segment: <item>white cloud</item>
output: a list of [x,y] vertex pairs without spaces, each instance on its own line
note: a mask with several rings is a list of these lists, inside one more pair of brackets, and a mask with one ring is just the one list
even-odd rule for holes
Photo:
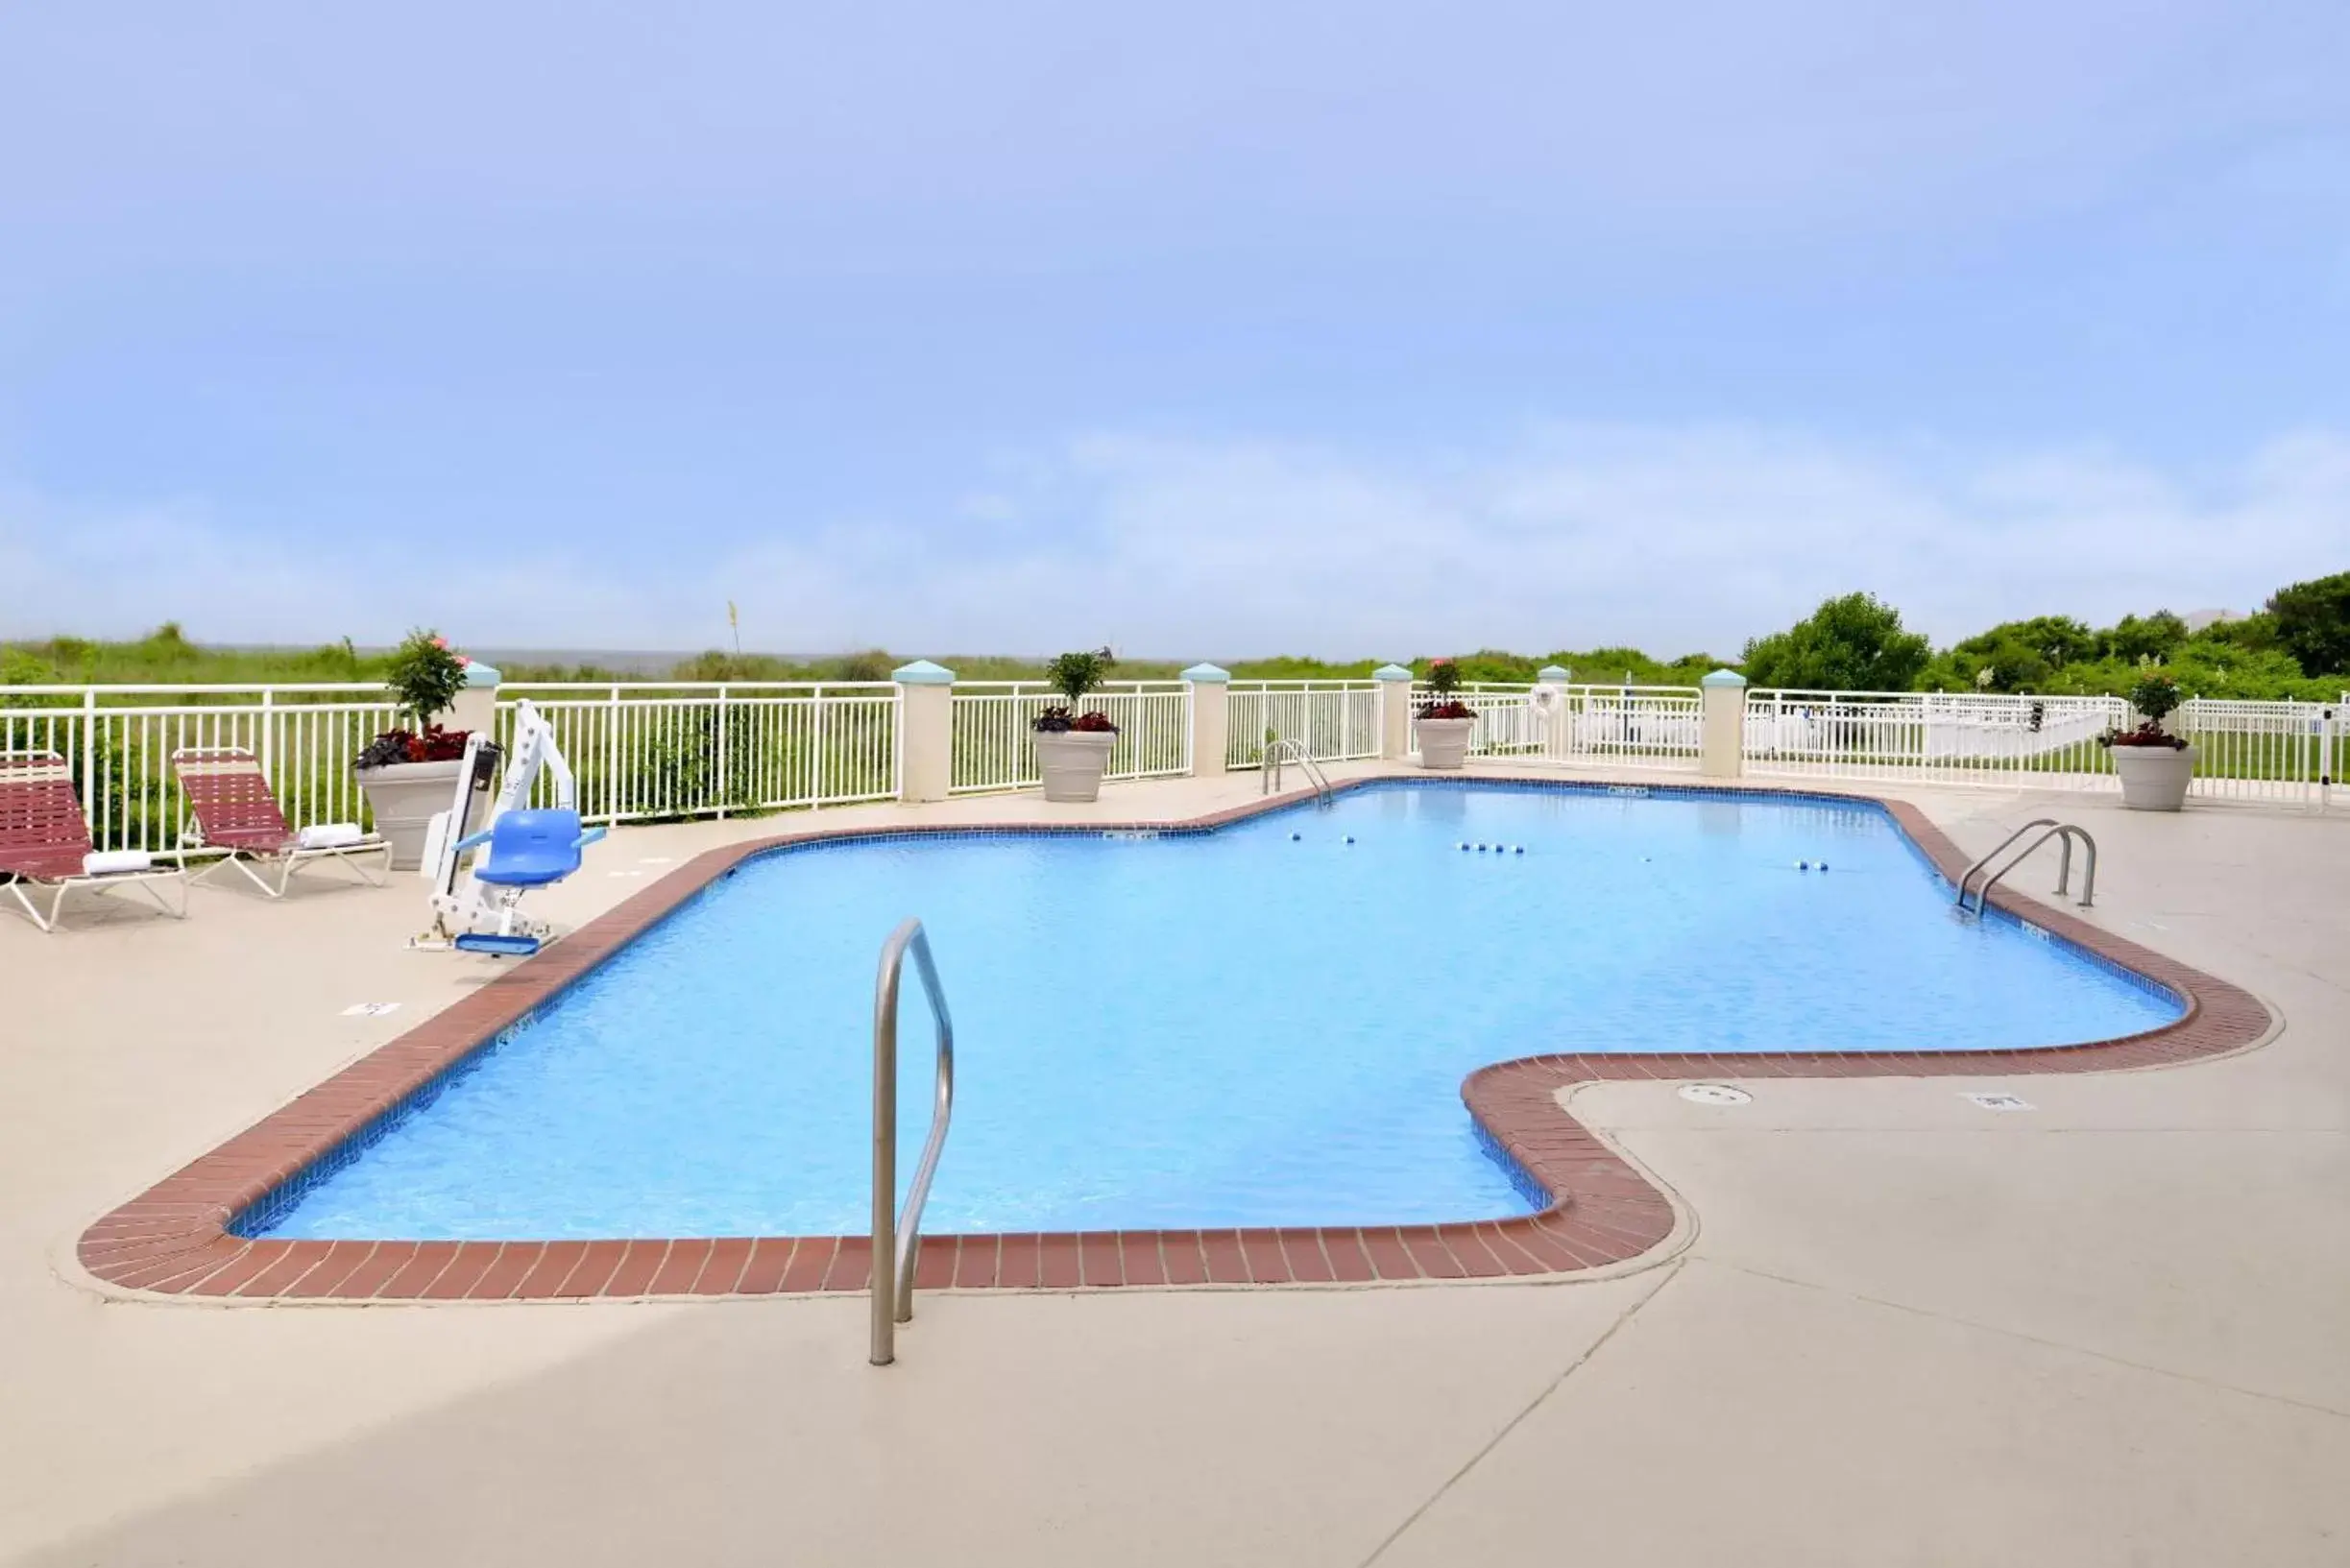
[[1534,651],[1628,641],[1665,654],[1700,647],[1725,653],[1851,588],[1879,592],[1940,640],[2016,615],[2062,611],[2103,622],[2133,610],[2251,606],[2281,583],[2350,566],[2350,435],[2320,430],[2279,436],[2219,472],[2176,472],[2103,451],[1966,454],[1936,446],[1861,447],[1772,428],[1550,426],[1481,452],[1398,454],[1291,444],[1088,437],[980,476],[948,521],[847,521],[648,573],[573,557],[529,563],[493,538],[444,561],[400,559],[378,543],[343,558],[277,555],[188,505],[99,515],[0,492],[0,633],[128,633],[173,616],[220,640],[379,639],[428,621],[481,646],[697,647],[721,641],[725,600],[741,603],[746,645],[804,650],[880,644],[909,653],[1035,651],[1105,639],[1136,654],[1186,657],[1287,652],[1385,657],[1490,644]]

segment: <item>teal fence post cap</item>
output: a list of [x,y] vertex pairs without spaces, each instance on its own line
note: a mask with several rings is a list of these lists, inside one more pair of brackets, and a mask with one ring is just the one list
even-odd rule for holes
[[1537,679],[1540,682],[1556,682],[1563,683],[1571,679],[1571,671],[1556,664],[1547,664],[1538,671]]
[[950,685],[957,679],[955,672],[928,660],[918,660],[892,670],[892,680],[901,685],[912,686]]
[[1220,684],[1228,683],[1231,677],[1228,671],[1211,663],[1201,663],[1180,671],[1180,680],[1197,684]]
[[1400,665],[1391,663],[1380,666],[1373,673],[1373,678],[1382,681],[1410,681],[1414,679],[1412,671]]
[[494,687],[501,683],[502,673],[493,666],[477,661],[467,663],[465,669],[465,687]]
[[1749,683],[1742,675],[1728,669],[1716,669],[1702,678],[1699,684],[1705,688],[1745,688]]

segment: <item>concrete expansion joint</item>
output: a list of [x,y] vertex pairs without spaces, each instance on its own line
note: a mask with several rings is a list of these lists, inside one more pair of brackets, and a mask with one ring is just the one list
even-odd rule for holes
[[1953,1314],[1765,1269],[1710,1255],[1683,1261],[1710,1266],[1750,1277],[1932,1321],[1942,1322],[2021,1342],[2089,1358],[2116,1366],[2263,1402],[2350,1420],[2350,1409],[2294,1398],[2124,1357],[2076,1342],[2034,1334],[1957,1314]]
[[1406,1535],[1419,1520],[1492,1454],[1582,1368],[1589,1363],[1651,1302],[1678,1276],[1686,1259],[1683,1253],[1657,1270],[1655,1283],[1616,1317],[1607,1329],[1578,1354],[1458,1468],[1413,1509],[1363,1560],[1359,1568],[1370,1568]]

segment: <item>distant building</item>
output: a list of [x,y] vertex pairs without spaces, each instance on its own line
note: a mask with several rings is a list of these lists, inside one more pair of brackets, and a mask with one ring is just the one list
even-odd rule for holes
[[2245,613],[2221,609],[2206,609],[2184,613],[2182,619],[2191,633],[2198,632],[2214,624],[2246,619]]

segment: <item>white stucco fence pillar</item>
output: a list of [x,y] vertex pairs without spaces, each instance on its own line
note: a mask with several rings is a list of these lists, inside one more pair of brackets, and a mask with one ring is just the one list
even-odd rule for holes
[[480,662],[471,662],[465,667],[465,684],[452,700],[450,706],[434,719],[446,729],[495,735],[497,699],[501,674],[497,669]]
[[1229,672],[1210,663],[1202,663],[1182,670],[1179,678],[1186,683],[1190,719],[1190,775],[1197,777],[1216,777],[1225,772],[1229,726]]
[[950,794],[953,761],[953,688],[956,673],[924,659],[897,668],[891,674],[899,688],[899,728],[897,737],[902,803],[944,802]]
[[1700,772],[1707,778],[1737,778],[1742,776],[1747,680],[1733,671],[1719,668],[1701,679]]
[[1412,716],[1411,707],[1413,673],[1406,667],[1390,663],[1373,671],[1373,678],[1379,682],[1379,758],[1388,760],[1399,760],[1411,755]]

